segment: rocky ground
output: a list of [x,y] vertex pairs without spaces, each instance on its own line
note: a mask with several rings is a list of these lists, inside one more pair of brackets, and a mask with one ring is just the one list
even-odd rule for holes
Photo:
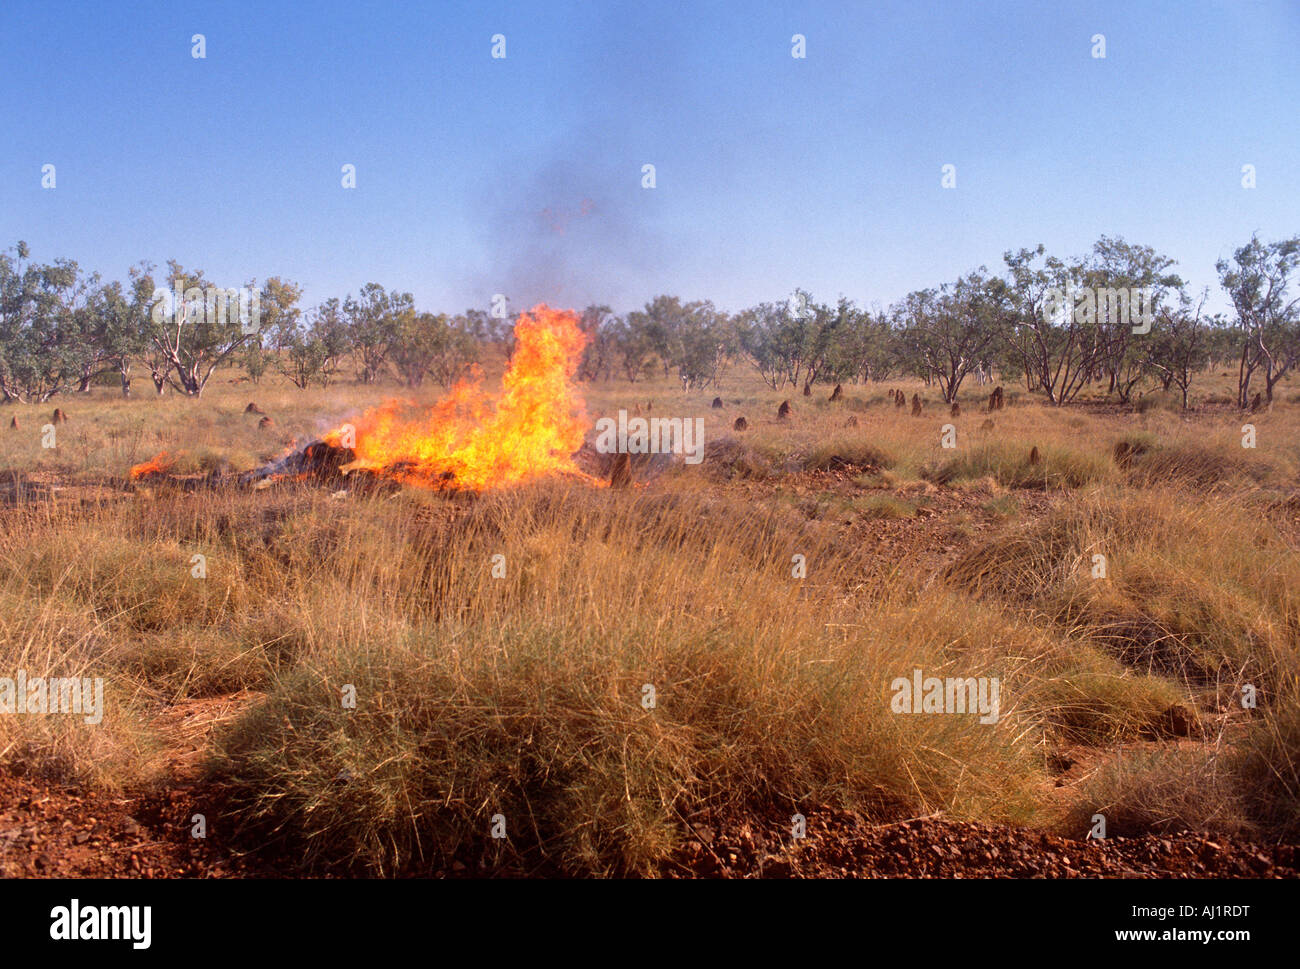
[[[795,842],[788,829],[769,824],[743,824],[722,829],[694,822],[683,845],[662,872],[667,877],[752,878],[1292,878],[1300,876],[1300,848],[1210,839],[1191,834],[1082,842],[1017,828],[926,818],[872,825],[853,815],[829,812],[809,820],[808,836]],[[217,812],[206,839],[191,837],[192,819],[201,806],[210,813],[220,797],[191,784],[134,796],[82,791],[43,780],[0,773],[0,876],[19,878],[206,878],[294,876],[293,860],[240,853],[219,836]],[[516,877],[529,873],[514,865],[491,866],[468,858],[441,869],[411,870],[408,875],[428,877]]]
[[1191,834],[1081,841],[1018,828],[926,818],[872,825],[853,815],[835,813],[809,822],[808,837],[795,843],[787,829],[741,827],[731,833],[714,834],[706,827],[679,852],[680,877],[859,878],[1285,878],[1300,875],[1300,848],[1213,840]]

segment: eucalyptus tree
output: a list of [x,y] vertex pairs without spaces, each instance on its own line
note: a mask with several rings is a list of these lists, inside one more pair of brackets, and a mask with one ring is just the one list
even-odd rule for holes
[[966,377],[985,365],[1000,329],[1011,319],[1011,305],[1005,284],[981,267],[952,283],[908,294],[896,307],[896,320],[904,358],[920,377],[937,382],[946,402],[954,402]]
[[1107,392],[1116,394],[1121,402],[1127,402],[1136,386],[1151,372],[1150,326],[1169,302],[1179,303],[1184,282],[1171,270],[1174,260],[1155,251],[1152,247],[1128,244],[1122,238],[1102,236],[1094,245],[1082,268],[1082,280],[1095,304],[1099,370],[1108,381]]
[[262,305],[253,306],[254,283],[248,283],[241,289],[216,287],[208,282],[201,271],[186,271],[176,260],[169,260],[165,287],[154,289],[147,327],[149,340],[159,359],[165,366],[164,379],[181,393],[200,397],[215,369],[258,335],[257,316],[268,312],[273,316],[281,310],[277,302],[291,296],[293,289],[283,290],[277,279],[257,296]]
[[1104,343],[1095,313],[1088,312],[1088,303],[1076,306],[1062,295],[1078,292],[1085,284],[1085,266],[1079,262],[1069,263],[1048,254],[1041,244],[1035,248],[1003,253],[1009,276],[1008,283],[1009,312],[999,328],[1000,339],[1008,356],[1023,370],[1029,390],[1041,389],[1054,406],[1070,402],[1091,379],[1100,359]]
[[1222,286],[1232,302],[1240,343],[1238,403],[1242,408],[1248,405],[1253,374],[1262,369],[1266,399],[1271,403],[1276,384],[1300,362],[1300,294],[1292,291],[1292,276],[1300,262],[1300,237],[1265,244],[1253,236],[1251,241],[1235,251],[1231,260],[1220,260],[1216,265]]

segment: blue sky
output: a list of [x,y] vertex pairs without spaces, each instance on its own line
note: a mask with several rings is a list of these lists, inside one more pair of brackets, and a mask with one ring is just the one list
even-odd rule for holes
[[[1184,279],[1216,290],[1213,263],[1257,232],[1267,239],[1300,234],[1300,2],[1092,2],[677,3],[71,3],[6,0],[0,8],[0,246],[26,239],[38,259],[66,256],[116,279],[137,261],[175,259],[226,286],[279,274],[303,285],[306,306],[372,282],[414,293],[421,308],[457,311],[505,292],[516,306],[544,298],[564,306],[603,302],[625,311],[662,291],[735,309],[803,287],[820,299],[885,303],[983,264],[1000,269],[1002,251],[1043,242],[1058,255],[1081,254],[1102,233],[1154,246],[1177,260]],[[41,165],[56,164],[57,188],[41,189]],[[641,165],[656,165],[657,188],[641,188]],[[957,188],[940,188],[942,165],[956,165]],[[356,165],[357,188],[341,187],[341,165]],[[790,57],[793,34],[806,36],[806,59]],[[1242,165],[1256,166],[1257,188],[1241,187]],[[206,36],[206,59],[190,56],[194,33]],[[489,56],[496,33],[506,35],[506,59]],[[1095,33],[1106,35],[1106,59],[1090,56]]]

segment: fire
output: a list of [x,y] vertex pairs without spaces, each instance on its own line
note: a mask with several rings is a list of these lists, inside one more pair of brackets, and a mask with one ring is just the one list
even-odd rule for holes
[[142,477],[154,474],[162,474],[168,472],[174,465],[177,460],[165,451],[156,455],[148,461],[134,466],[130,469],[129,476],[131,480],[136,480]]
[[520,315],[515,327],[516,349],[502,380],[502,393],[495,398],[481,388],[481,372],[455,385],[445,397],[421,414],[409,415],[409,406],[399,401],[387,401],[353,422],[352,432],[346,424],[323,437],[326,444],[353,448],[356,459],[343,470],[363,469],[413,484],[483,491],[516,484],[538,477],[565,473],[599,484],[576,467],[571,456],[581,447],[588,424],[584,402],[572,381],[587,341],[575,312],[551,309],[542,304]]

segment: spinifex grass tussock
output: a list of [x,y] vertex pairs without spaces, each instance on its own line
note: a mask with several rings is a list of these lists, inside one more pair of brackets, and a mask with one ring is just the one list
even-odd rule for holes
[[1152,832],[1173,833],[1189,830],[1212,836],[1260,836],[1259,827],[1251,820],[1241,776],[1234,771],[1230,749],[1217,745],[1191,745],[1158,748],[1142,747],[1121,750],[1103,764],[1082,783],[1063,826],[1070,830],[1088,831],[1096,814],[1105,816],[1107,837],[1132,837]]
[[947,570],[948,579],[977,594],[991,593],[1035,610],[1105,648],[1131,666],[1197,684],[1252,682],[1264,689],[1296,660],[1300,631],[1300,558],[1269,521],[1232,499],[1188,503],[1179,489],[1165,489],[1089,496],[1062,506],[1043,519],[971,549]]
[[1293,842],[1300,837],[1300,677],[1293,673],[1279,685],[1278,695],[1253,723],[1235,753],[1233,764],[1242,796],[1253,818],[1276,839]]
[[[294,840],[314,862],[349,862],[378,871],[417,866],[485,841],[495,813],[506,817],[511,851],[568,871],[653,871],[682,835],[683,819],[705,808],[727,816],[755,810],[777,817],[829,803],[884,816],[945,809],[957,815],[1027,819],[1034,809],[1026,794],[1042,768],[1036,726],[1007,701],[995,726],[971,716],[901,717],[890,712],[888,684],[916,667],[971,675],[1017,676],[990,638],[977,648],[969,638],[970,612],[952,601],[919,610],[859,593],[855,557],[803,523],[708,499],[539,489],[485,496],[451,519],[428,516],[411,525],[408,508],[375,502],[362,511],[387,523],[387,540],[361,549],[340,543],[315,592],[318,611],[347,609],[355,600],[341,588],[362,583],[402,612],[407,628],[392,638],[344,636],[320,643],[275,677],[269,699],[224,737],[217,770],[248,817]],[[806,556],[807,579],[792,577],[791,558]],[[395,574],[380,563],[413,559],[417,566]],[[492,578],[492,556],[503,555],[504,578]],[[355,688],[356,709],[343,707],[341,690]],[[338,614],[337,625],[356,630],[356,618]]]
[[17,772],[117,789],[140,780],[156,745],[141,721],[149,693],[134,677],[114,675],[114,643],[105,624],[86,615],[64,589],[53,589],[35,597],[0,588],[0,675],[15,682],[21,674],[29,686],[34,679],[73,678],[88,686],[97,678],[103,679],[101,698],[89,690],[81,713],[9,713],[0,717],[0,763]]
[[809,471],[838,470],[875,471],[892,467],[895,462],[894,457],[871,442],[841,435],[838,439],[832,439],[819,444],[804,458],[803,467]]
[[1282,486],[1295,480],[1295,465],[1277,451],[1261,455],[1257,449],[1243,448],[1238,439],[1224,442],[1208,443],[1193,441],[1177,441],[1167,444],[1153,443],[1132,454],[1126,463],[1127,475],[1133,486],[1140,488],[1178,484],[1197,490],[1221,489],[1226,485],[1269,485]]
[[1056,651],[1042,666],[1032,700],[1034,706],[1050,726],[1050,738],[1064,745],[1081,744],[1103,746],[1160,734],[1163,728],[1162,718],[1166,711],[1187,699],[1185,691],[1169,680],[1129,669],[1111,655],[1077,638]]
[[1003,441],[986,441],[951,452],[951,456],[935,459],[923,469],[923,477],[940,485],[991,477],[1003,486],[1013,488],[1076,488],[1106,480],[1113,475],[1113,469],[1105,455],[1071,446],[1044,446],[1040,448],[1037,461],[1031,460],[1031,449],[1022,444]]

